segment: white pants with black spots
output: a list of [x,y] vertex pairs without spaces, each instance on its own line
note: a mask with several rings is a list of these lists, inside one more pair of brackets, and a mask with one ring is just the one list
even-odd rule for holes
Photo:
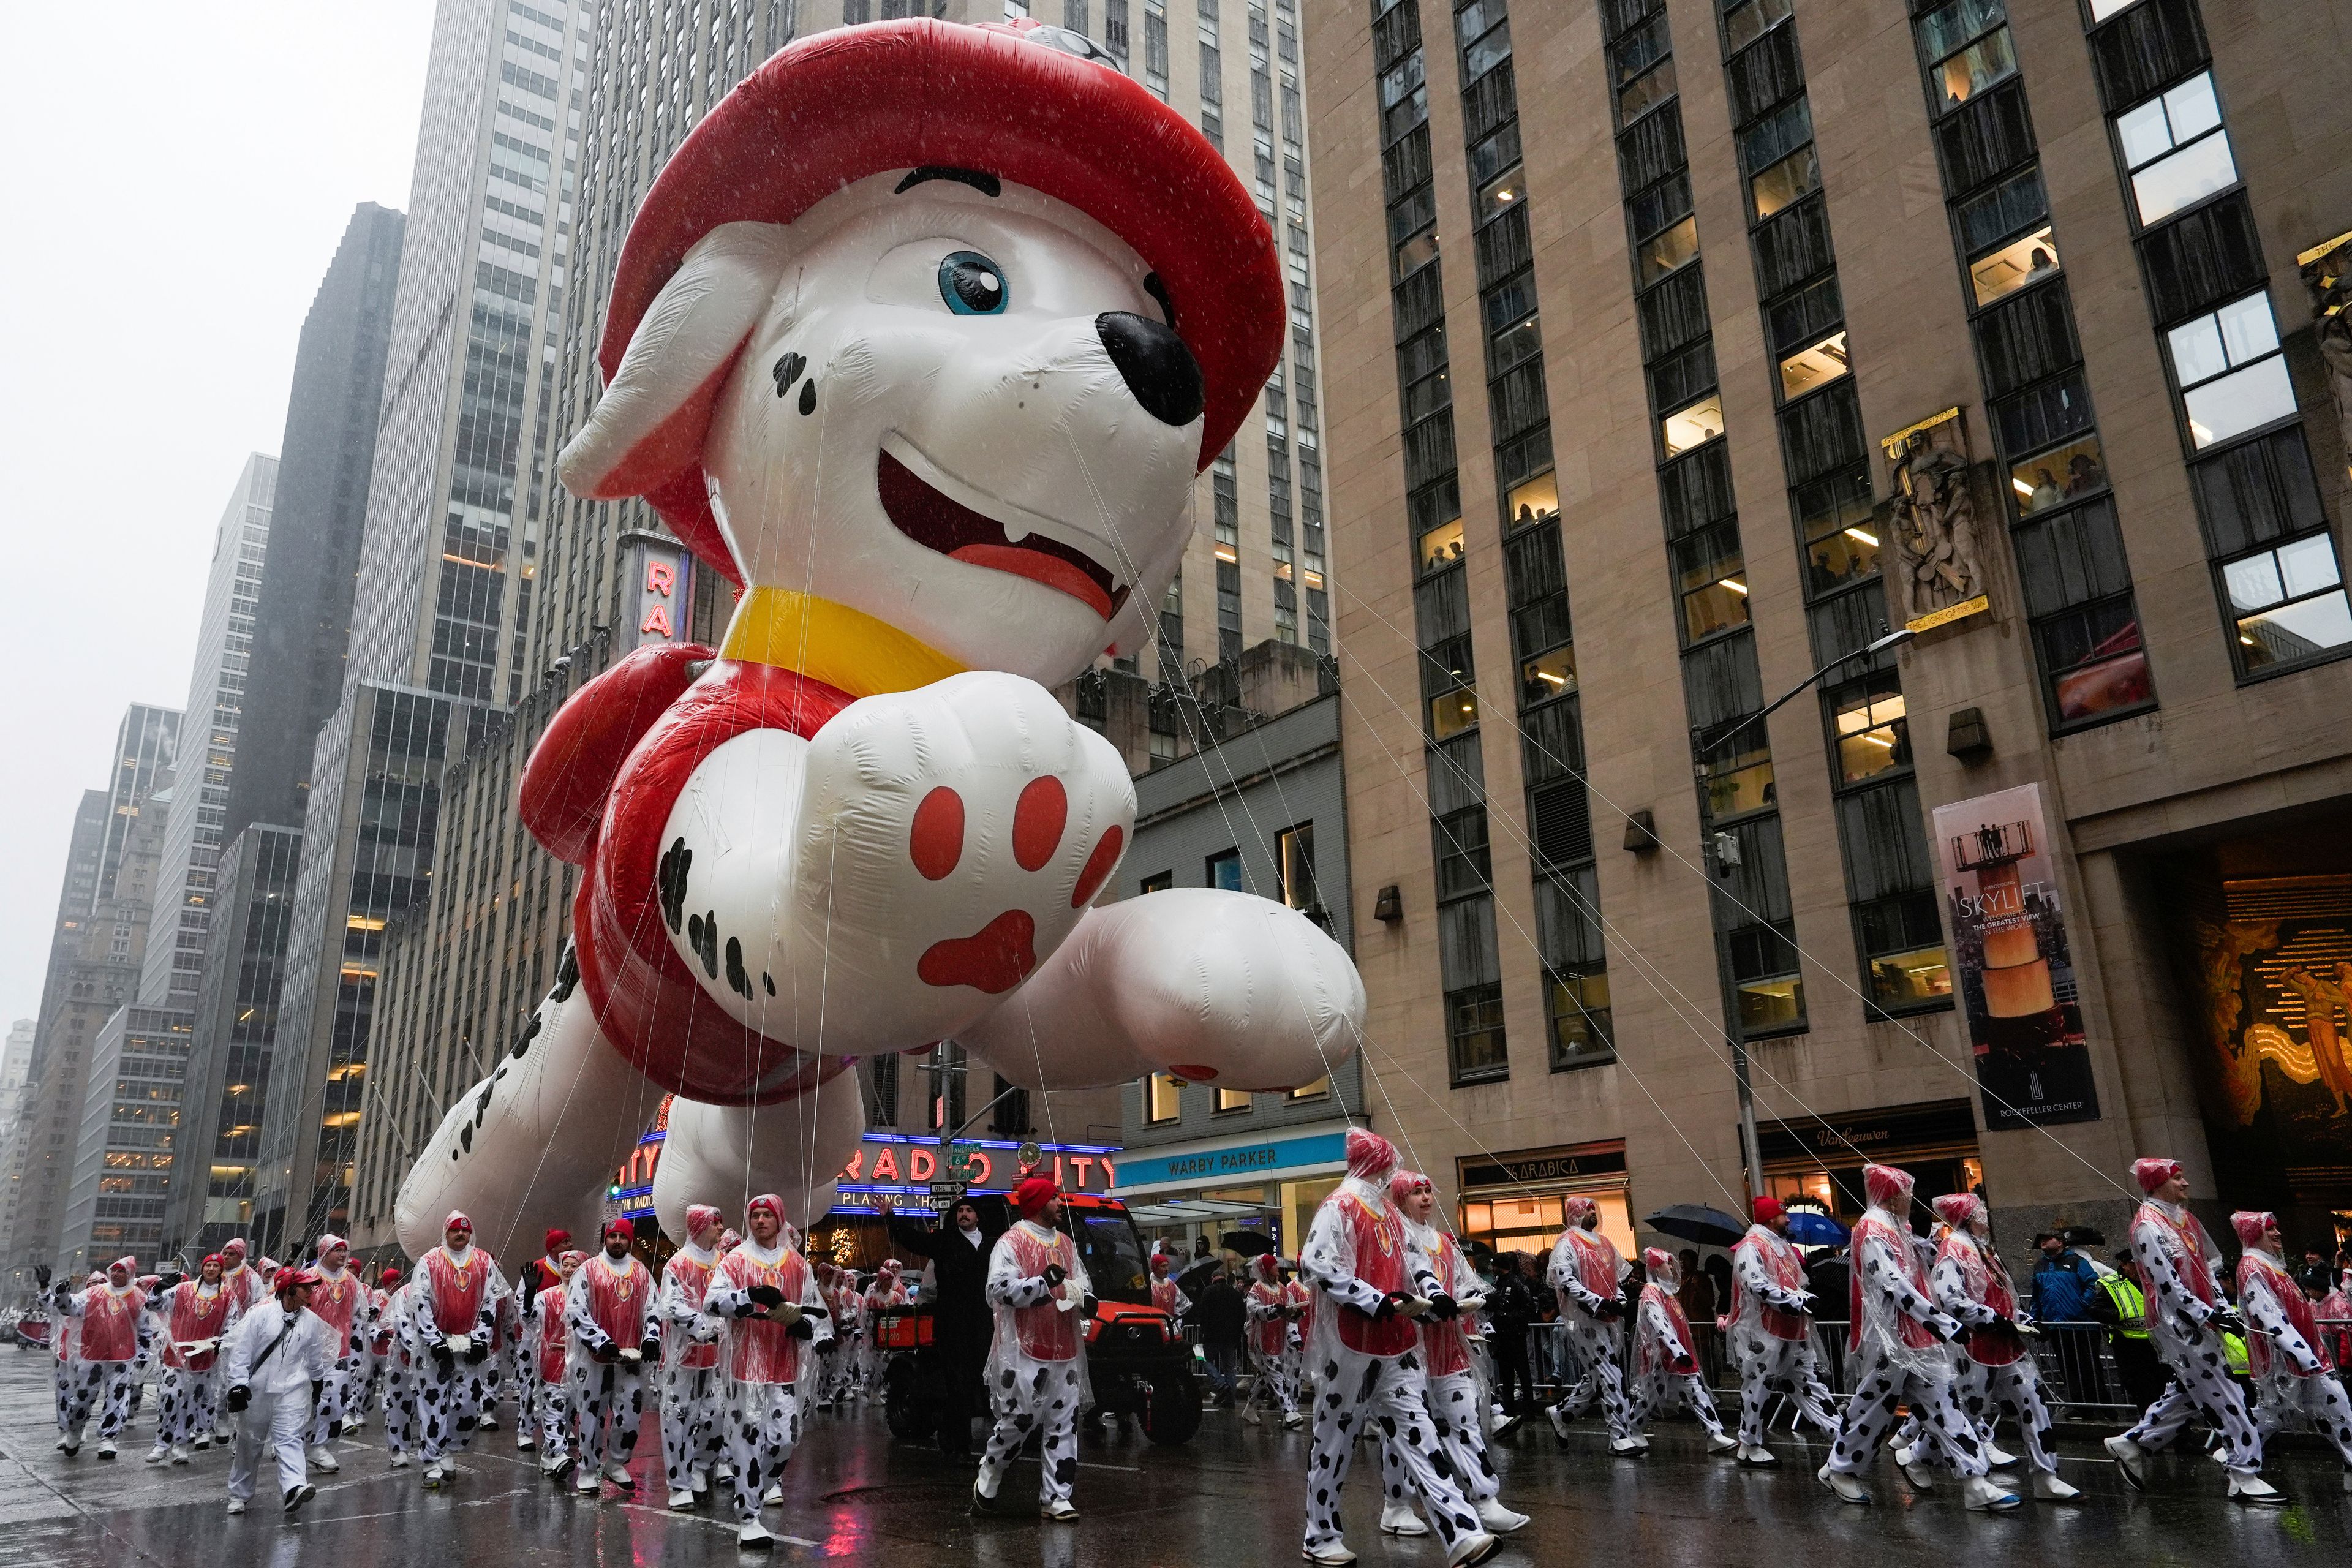
[[415,1371],[417,1445],[428,1465],[440,1461],[448,1453],[468,1449],[488,1391],[479,1365],[470,1365],[459,1357],[453,1371],[445,1376],[432,1361],[420,1364]]
[[227,1495],[241,1500],[252,1499],[260,1468],[265,1458],[274,1458],[279,1494],[306,1484],[307,1469],[304,1436],[312,1415],[307,1389],[300,1393],[282,1394],[253,1394],[246,1409],[236,1415]]
[[356,1415],[365,1388],[360,1357],[341,1357],[329,1375],[306,1438],[310,1446],[316,1448],[330,1445],[346,1414]]
[[567,1364],[570,1404],[578,1437],[581,1463],[591,1468],[602,1467],[609,1458],[626,1467],[633,1458],[642,1422],[646,1373],[643,1363],[602,1363],[576,1357]]
[[1364,1355],[1339,1349],[1324,1365],[1314,1406],[1304,1548],[1311,1554],[1342,1544],[1339,1505],[1361,1423],[1369,1420],[1377,1425],[1385,1463],[1390,1449],[1422,1502],[1430,1524],[1449,1553],[1457,1542],[1481,1529],[1473,1504],[1465,1498],[1455,1466],[1444,1450],[1426,1406],[1427,1381],[1418,1352],[1390,1357]]
[[203,1373],[177,1367],[165,1368],[159,1404],[158,1444],[181,1447],[191,1443],[199,1433],[209,1432],[220,1372],[218,1362]]
[[541,1394],[543,1384],[538,1375],[536,1355],[518,1342],[513,1348],[513,1384],[517,1397],[516,1439],[518,1447],[537,1437],[537,1425],[541,1405]]
[[114,1439],[130,1421],[132,1387],[131,1361],[77,1362],[79,1371],[74,1378],[65,1429],[70,1433],[82,1429],[95,1407],[100,1415],[99,1436],[103,1440]]
[[394,1455],[407,1456],[417,1447],[418,1436],[417,1385],[420,1380],[414,1367],[408,1363],[404,1352],[394,1352],[385,1371],[383,1398],[383,1432],[387,1448]]
[[2253,1416],[2258,1434],[2264,1443],[2278,1433],[2304,1423],[2337,1449],[2347,1468],[2352,1468],[2352,1400],[2335,1375],[2326,1373],[2304,1377],[2287,1373],[2263,1378]]
[[1294,1346],[1276,1354],[1268,1354],[1253,1347],[1251,1353],[1256,1376],[1249,1403],[1253,1407],[1262,1400],[1278,1405],[1286,1417],[1296,1413],[1299,1399],[1299,1352]]
[[[1475,1505],[1492,1500],[1500,1493],[1499,1477],[1488,1454],[1480,1407],[1483,1396],[1475,1375],[1467,1372],[1427,1378],[1423,1402],[1438,1440],[1438,1451],[1444,1456],[1464,1495]],[[1383,1436],[1381,1453],[1384,1500],[1410,1503],[1416,1494],[1397,1443]]]
[[727,1450],[723,1405],[725,1383],[717,1368],[666,1368],[661,1383],[660,1424],[667,1480],[672,1492],[691,1489],[693,1471],[708,1472],[721,1464]]
[[1596,1391],[1601,1398],[1604,1418],[1612,1441],[1633,1436],[1632,1408],[1625,1391],[1621,1362],[1621,1336],[1615,1323],[1594,1321],[1571,1310],[1563,1314],[1561,1335],[1583,1372],[1576,1387],[1562,1403],[1580,1412]]
[[1631,1397],[1632,1410],[1631,1425],[1636,1434],[1653,1415],[1664,1412],[1685,1411],[1690,1413],[1711,1436],[1723,1436],[1724,1428],[1703,1375],[1696,1373],[1680,1374],[1661,1371],[1636,1377]]
[[1818,1365],[1810,1343],[1743,1330],[1732,1334],[1733,1349],[1741,1371],[1741,1396],[1738,1441],[1751,1447],[1764,1447],[1767,1430],[1767,1412],[1775,1395],[1790,1398],[1801,1416],[1827,1436],[1834,1436],[1837,1425],[1830,1391],[1819,1377]]
[[1955,1380],[1955,1394],[1964,1412],[1983,1439],[1990,1444],[2003,1406],[2011,1412],[2019,1428],[2026,1461],[2033,1469],[2054,1475],[2056,1463],[2047,1446],[2052,1424],[2039,1388],[2038,1373],[2030,1356],[2021,1356],[2017,1362],[1994,1367],[1963,1357]]
[[1966,1477],[1985,1476],[1989,1468],[1982,1442],[1955,1396],[1952,1378],[1948,1371],[1915,1372],[1886,1358],[1883,1352],[1869,1352],[1833,1441],[1828,1468],[1838,1474],[1857,1475],[1869,1465],[1895,1423],[1897,1407],[1907,1402],[1923,1418],[1950,1468]]
[[737,1518],[745,1523],[757,1518],[766,1488],[778,1482],[798,1443],[801,1433],[801,1415],[794,1384],[733,1383],[725,1415],[728,1457],[735,1473],[732,1481]]
[[2168,1321],[2150,1313],[2148,1325],[2151,1342],[2172,1374],[2172,1382],[2125,1436],[2147,1450],[2159,1450],[2168,1446],[2192,1416],[2201,1412],[2225,1443],[2224,1466],[2233,1473],[2250,1477],[2259,1474],[2263,1460],[2263,1440],[2250,1417],[2241,1388],[2228,1376],[2226,1356],[2218,1333],[2205,1329],[2192,1338],[2180,1335]]
[[990,1392],[993,1424],[979,1469],[977,1485],[983,1497],[997,1498],[1007,1469],[1033,1431],[1042,1430],[1040,1504],[1069,1500],[1074,1488],[1077,1448],[1076,1424],[1081,1398],[1077,1361],[1025,1363],[1023,1369],[1002,1368]]
[[534,1428],[541,1447],[542,1467],[549,1467],[575,1456],[575,1429],[569,1387],[566,1380],[534,1380],[535,1393],[530,1408],[519,1417],[519,1428]]
[[56,1422],[61,1435],[70,1435],[85,1421],[95,1401],[103,1376],[99,1364],[74,1360],[59,1360],[55,1363]]

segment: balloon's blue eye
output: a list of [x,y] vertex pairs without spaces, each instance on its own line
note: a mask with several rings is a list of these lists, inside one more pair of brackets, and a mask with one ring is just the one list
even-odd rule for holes
[[1010,295],[1002,269],[992,259],[979,253],[967,250],[950,254],[940,265],[938,274],[940,295],[951,312],[961,315],[994,315],[1005,311]]

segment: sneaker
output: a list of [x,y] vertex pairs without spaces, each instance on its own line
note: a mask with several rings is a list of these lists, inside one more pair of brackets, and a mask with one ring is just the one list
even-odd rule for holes
[[340,1461],[331,1449],[322,1446],[308,1450],[308,1459],[311,1467],[326,1473],[332,1474],[340,1471]]
[[441,1485],[446,1473],[443,1464],[437,1460],[428,1464],[425,1469],[422,1478],[424,1484],[429,1488],[436,1488]]
[[1335,1542],[1323,1548],[1312,1549],[1302,1547],[1301,1559],[1307,1563],[1327,1568],[1347,1568],[1358,1561],[1357,1555],[1342,1542]]
[[165,1462],[170,1455],[169,1445],[159,1441],[145,1456],[144,1462],[149,1465],[158,1465]]
[[411,1463],[410,1457],[404,1453],[395,1452],[390,1456],[389,1463],[392,1468],[407,1468]]
[[1777,1467],[1780,1461],[1769,1449],[1760,1446],[1743,1446],[1739,1447],[1737,1458],[1741,1466],[1753,1468],[1764,1468]]
[[1914,1491],[1924,1493],[1933,1490],[1935,1479],[1933,1471],[1923,1463],[1909,1462],[1898,1466],[1907,1483]]
[[1613,1455],[1623,1457],[1636,1456],[1643,1451],[1643,1446],[1640,1439],[1628,1436],[1612,1439],[1609,1445],[1609,1451]]
[[607,1461],[603,1472],[605,1478],[620,1487],[634,1489],[636,1483],[635,1478],[625,1463],[618,1460]]
[[1868,1505],[1871,1501],[1871,1494],[1857,1478],[1833,1470],[1825,1463],[1816,1473],[1817,1480],[1832,1491],[1844,1502],[1858,1505]]
[[2287,1494],[2271,1486],[2257,1476],[2248,1476],[2231,1472],[2229,1482],[2229,1496],[2233,1502],[2252,1507],[2285,1507],[2293,1500]]
[[1257,1410],[1253,1406],[1244,1409],[1242,1414],[1242,1418],[1244,1423],[1255,1426],[1262,1424],[1262,1418]]
[[117,1447],[114,1440],[110,1438],[101,1438],[97,1452],[97,1458],[110,1460],[117,1457]]
[[247,1504],[245,1499],[230,1498],[227,1502],[226,1512],[232,1516],[243,1515],[247,1510]]
[[316,1495],[316,1487],[306,1483],[289,1489],[283,1495],[283,1506],[285,1513],[291,1515]]
[[739,1550],[767,1552],[773,1549],[774,1537],[756,1519],[740,1526],[737,1539]]
[[1406,1502],[1391,1500],[1384,1504],[1378,1527],[1382,1534],[1398,1537],[1420,1537],[1429,1533],[1429,1527]]
[[2135,1490],[2146,1490],[2145,1467],[2147,1451],[2126,1436],[2116,1436],[2105,1439],[2103,1446],[2116,1464],[2126,1482]]
[[1560,1405],[1555,1405],[1547,1407],[1546,1413],[1558,1443],[1563,1448],[1569,1447],[1571,1441],[1567,1419]]
[[[1301,1412],[1294,1410],[1286,1414],[1283,1423],[1286,1428],[1294,1430],[1303,1427],[1306,1424],[1306,1415]],[[1122,1429],[1126,1419],[1122,1416]]]
[[1496,1535],[1482,1531],[1460,1538],[1447,1554],[1448,1568],[1467,1568],[1471,1565],[1486,1562],[1499,1551],[1501,1543]]
[[2053,1472],[2036,1470],[2032,1475],[2031,1488],[2033,1497],[2047,1500],[2068,1501],[2080,1500],[2083,1496],[2081,1490],[2063,1481]]
[[81,1443],[77,1438],[61,1446],[64,1456],[69,1458],[77,1456],[80,1450]]
[[688,1487],[694,1493],[700,1494],[709,1491],[710,1482],[709,1474],[704,1468],[690,1468],[688,1475]]
[[494,1413],[484,1413],[476,1421],[477,1430],[492,1431],[499,1429],[499,1422]]
[[575,1492],[583,1497],[596,1497],[601,1495],[601,1484],[597,1471],[583,1466],[574,1486]]
[[1916,1444],[1906,1443],[1895,1447],[1893,1451],[1893,1457],[1898,1468],[1906,1468],[1915,1463],[1916,1451]]
[[1498,1500],[1490,1499],[1477,1504],[1478,1518],[1485,1530],[1497,1535],[1513,1532],[1524,1527],[1528,1521],[1528,1516],[1513,1511],[1501,1504]]
[[667,1506],[673,1510],[686,1510],[695,1507],[696,1496],[692,1490],[681,1489],[669,1493]]
[[2018,1458],[1988,1442],[1984,1447],[1984,1451],[1990,1468],[1994,1469],[2013,1468],[2019,1462]]
[[1964,1487],[1964,1504],[1969,1510],[1985,1511],[2006,1511],[2019,1508],[2021,1500],[2007,1487],[1987,1477],[1971,1477]]
[[184,1446],[173,1446],[170,1461],[173,1466],[184,1466],[191,1463],[188,1448]]
[[1040,1518],[1049,1521],[1074,1521],[1079,1517],[1078,1510],[1067,1500],[1054,1500],[1040,1505]]
[[537,1447],[536,1440],[526,1431],[519,1430],[516,1442],[517,1450],[527,1452],[535,1450]]
[[986,1517],[997,1514],[999,1510],[997,1499],[984,1492],[982,1489],[979,1480],[975,1479],[971,1495],[970,1512],[976,1517]]
[[1516,1413],[1503,1415],[1493,1427],[1491,1436],[1496,1438],[1506,1436],[1517,1429],[1523,1423],[1523,1416]]
[[[195,1449],[200,1451],[207,1449],[213,1446],[215,1439],[213,1436],[199,1434],[194,1440],[191,1446]],[[225,1442],[226,1438],[220,1439]]]
[[763,1505],[780,1505],[784,1500],[780,1482],[771,1485],[762,1495],[761,1500]]
[[1737,1438],[1724,1432],[1718,1431],[1709,1434],[1708,1442],[1709,1452],[1718,1455],[1735,1452],[1742,1447]]

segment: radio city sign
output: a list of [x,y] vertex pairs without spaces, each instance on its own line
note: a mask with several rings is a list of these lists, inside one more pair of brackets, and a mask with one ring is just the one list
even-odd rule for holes
[[[944,1147],[938,1136],[869,1131],[835,1178],[841,1193],[928,1193],[930,1184],[954,1182],[980,1191],[1007,1191],[1021,1179],[1020,1142],[1003,1140],[960,1140]],[[1037,1173],[1050,1175],[1068,1193],[1105,1193],[1116,1184],[1118,1146],[1038,1142]],[[609,1196],[630,1201],[649,1194],[666,1137],[668,1103],[666,1097],[653,1129],[615,1174]]]

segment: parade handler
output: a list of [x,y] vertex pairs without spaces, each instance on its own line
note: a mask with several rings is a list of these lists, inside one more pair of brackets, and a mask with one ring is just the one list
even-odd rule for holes
[[426,1253],[411,1285],[408,1335],[416,1355],[415,1377],[419,1446],[425,1462],[424,1484],[436,1488],[457,1470],[446,1455],[468,1447],[489,1389],[486,1371],[499,1302],[509,1289],[488,1252],[473,1245],[473,1226],[467,1215],[453,1210],[445,1220],[443,1245]]
[[126,1256],[110,1263],[102,1278],[78,1293],[60,1283],[52,1300],[58,1315],[73,1320],[79,1328],[78,1367],[64,1451],[69,1458],[78,1453],[93,1401],[101,1408],[98,1458],[110,1460],[117,1453],[117,1437],[130,1419],[134,1358],[151,1347],[156,1332],[145,1311],[146,1297],[135,1283],[136,1259]]
[[2056,1501],[2080,1499],[2080,1491],[2059,1479],[2049,1444],[2051,1423],[2040,1392],[2035,1363],[2020,1339],[2020,1311],[2014,1282],[1992,1245],[1987,1205],[1974,1193],[1937,1196],[1932,1205],[1948,1228],[1930,1273],[1931,1292],[1939,1308],[1967,1326],[1966,1337],[1954,1345],[1958,1398],[1989,1447],[2000,1406],[2007,1405],[2020,1427],[2035,1497]]
[[[1566,1228],[1554,1247],[1548,1279],[1559,1295],[1560,1324],[1588,1383],[1597,1384],[1611,1439],[1610,1452],[1622,1456],[1643,1452],[1648,1443],[1634,1433],[1622,1371],[1620,1348],[1623,1311],[1622,1288],[1630,1268],[1610,1238],[1600,1230],[1598,1205],[1591,1196],[1570,1195],[1562,1200]],[[1558,1441],[1565,1448],[1570,1441],[1566,1423],[1568,1413],[1581,1402],[1573,1392],[1548,1412]]]
[[1066,1521],[1078,1517],[1071,1500],[1076,1465],[1076,1421],[1081,1407],[1092,1401],[1085,1358],[1085,1328],[1097,1304],[1075,1241],[1058,1227],[1064,1216],[1060,1187],[1047,1177],[1025,1176],[1011,1196],[1016,1221],[994,1244],[983,1290],[994,1314],[994,1333],[984,1373],[995,1421],[972,1488],[975,1513],[999,1512],[998,1495],[1007,1469],[1032,1431],[1042,1428],[1040,1510],[1045,1519]]
[[2241,1211],[2231,1217],[2244,1248],[2236,1269],[2242,1310],[2253,1332],[2249,1338],[2250,1370],[2262,1393],[2254,1415],[2263,1440],[2300,1421],[2337,1449],[2345,1463],[2345,1489],[2352,1491],[2352,1404],[2335,1374],[2335,1366],[2313,1304],[2286,1269],[2283,1237],[2274,1213]]
[[740,1548],[770,1550],[775,1540],[758,1519],[764,1491],[779,1480],[799,1441],[802,1417],[797,1394],[805,1347],[830,1339],[834,1329],[812,1269],[794,1246],[780,1196],[766,1193],[751,1199],[745,1216],[749,1237],[721,1258],[705,1298],[704,1311],[726,1325],[721,1362],[729,1382],[728,1437]]
[[147,1463],[190,1463],[189,1447],[200,1430],[208,1436],[215,1415],[221,1345],[229,1330],[232,1301],[221,1284],[224,1260],[217,1253],[204,1258],[197,1279],[169,1282],[150,1300],[149,1309],[160,1320],[164,1369],[156,1442],[147,1457]]
[[1742,1376],[1738,1460],[1743,1466],[1766,1468],[1780,1462],[1765,1445],[1767,1407],[1776,1393],[1795,1402],[1801,1415],[1826,1436],[1834,1436],[1837,1423],[1828,1389],[1819,1380],[1811,1342],[1815,1298],[1808,1291],[1802,1258],[1788,1237],[1789,1220],[1780,1200],[1765,1194],[1753,1200],[1751,1226],[1732,1250],[1733,1281],[1727,1323],[1732,1349]]
[[1654,1247],[1644,1250],[1645,1279],[1639,1296],[1632,1420],[1637,1436],[1651,1415],[1664,1408],[1688,1411],[1707,1432],[1710,1453],[1727,1454],[1738,1448],[1738,1442],[1725,1432],[1699,1365],[1695,1337],[1677,1294],[1681,1281],[1678,1259],[1667,1249]]
[[2132,1167],[2146,1198],[2136,1215],[2131,1232],[2134,1255],[2147,1281],[2147,1331],[2173,1380],[2132,1429],[2104,1443],[2129,1485],[2145,1490],[2147,1457],[2168,1445],[2193,1415],[2202,1413],[2221,1439],[2231,1500],[2250,1506],[2285,1506],[2288,1497],[2262,1479],[2263,1445],[2239,1386],[2230,1378],[2222,1334],[2245,1331],[2221,1289],[2221,1256],[2186,1204],[2190,1188],[2178,1160],[2145,1156]]
[[661,1347],[661,1321],[655,1309],[656,1282],[649,1269],[630,1252],[635,1236],[630,1220],[615,1217],[603,1226],[603,1250],[572,1273],[566,1288],[567,1372],[572,1416],[580,1446],[576,1490],[586,1497],[599,1494],[599,1474],[623,1488],[635,1488],[629,1467],[640,1434],[647,1363],[658,1363]]
[[309,1297],[310,1309],[331,1331],[335,1362],[308,1436],[310,1466],[331,1475],[341,1468],[331,1444],[342,1432],[346,1412],[355,1416],[364,1395],[366,1351],[373,1332],[373,1310],[368,1289],[349,1266],[349,1245],[342,1237],[325,1234],[317,1243],[317,1281]]
[[291,1267],[279,1269],[274,1285],[278,1310],[257,1308],[245,1313],[229,1342],[226,1373],[228,1387],[222,1407],[236,1423],[228,1488],[228,1513],[242,1515],[252,1495],[265,1452],[275,1459],[284,1510],[290,1515],[315,1494],[306,1472],[306,1433],[335,1360],[333,1332],[308,1307],[320,1276],[310,1270]]
[[[1485,1416],[1492,1395],[1474,1360],[1472,1340],[1486,1299],[1486,1288],[1452,1235],[1433,1226],[1436,1197],[1430,1179],[1421,1173],[1400,1171],[1390,1179],[1391,1195],[1404,1219],[1416,1289],[1425,1300],[1452,1301],[1454,1310],[1426,1314],[1418,1320],[1427,1386],[1424,1401],[1443,1451],[1464,1494],[1473,1502],[1482,1526],[1497,1536],[1517,1531],[1529,1521],[1499,1502],[1500,1479],[1487,1449]],[[1393,1442],[1383,1443],[1384,1526],[1388,1509],[1400,1503],[1406,1479]]]
[[688,1509],[709,1489],[710,1471],[723,1460],[726,1444],[723,1378],[719,1369],[720,1324],[702,1310],[719,1261],[717,1247],[722,1226],[721,1210],[698,1203],[687,1210],[688,1239],[665,1265],[658,1307],[664,1326],[660,1396],[660,1422],[670,1509]]

